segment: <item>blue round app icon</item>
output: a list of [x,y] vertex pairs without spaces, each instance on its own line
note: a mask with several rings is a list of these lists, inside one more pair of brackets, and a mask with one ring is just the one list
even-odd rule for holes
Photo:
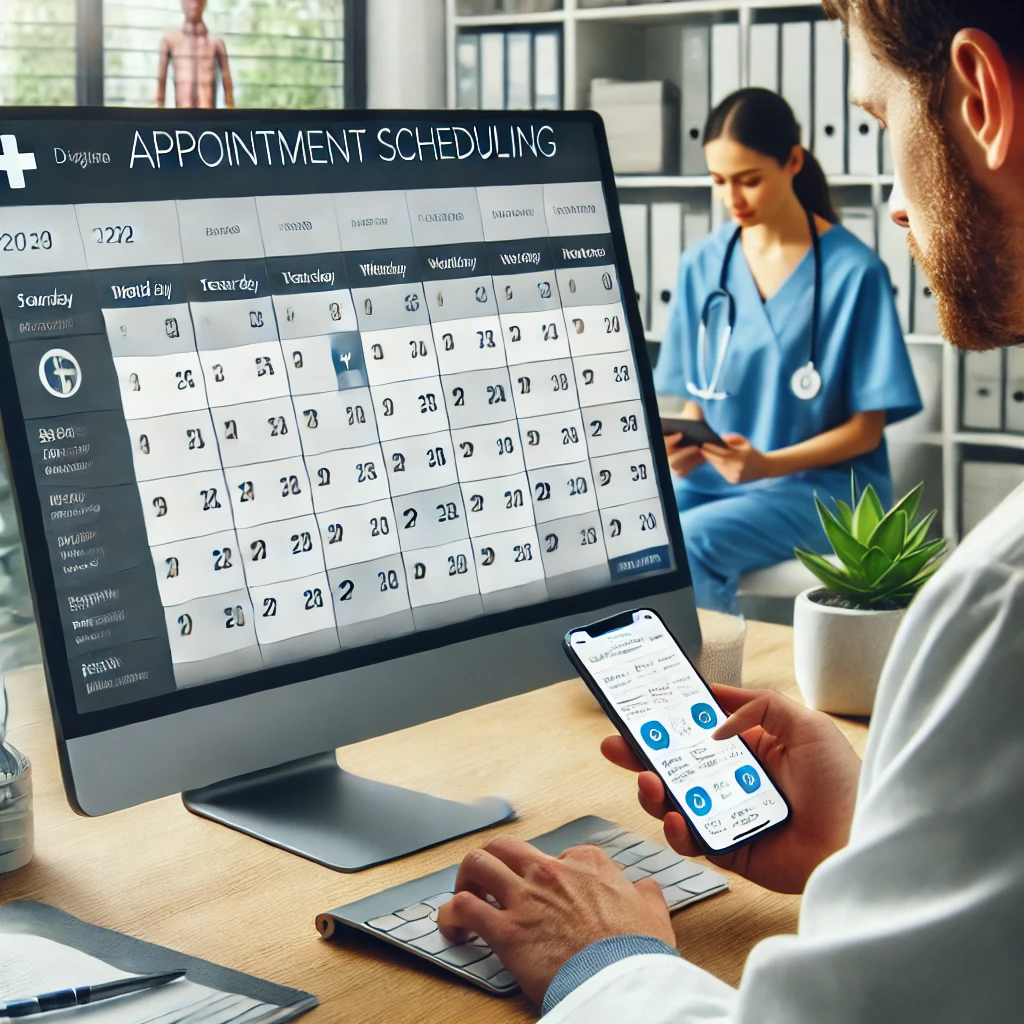
[[746,793],[752,793],[759,789],[761,784],[761,780],[757,771],[751,766],[748,765],[737,768],[734,774],[737,782]]
[[691,715],[696,725],[703,729],[710,730],[716,726],[718,719],[715,709],[710,705],[706,703],[696,703],[691,708]]
[[700,816],[707,815],[711,809],[711,800],[706,790],[698,786],[690,789],[685,795],[685,801],[687,805],[694,814]]
[[659,721],[652,720],[645,723],[641,726],[641,736],[645,744],[652,750],[658,750],[667,748],[670,744],[670,737],[668,731]]

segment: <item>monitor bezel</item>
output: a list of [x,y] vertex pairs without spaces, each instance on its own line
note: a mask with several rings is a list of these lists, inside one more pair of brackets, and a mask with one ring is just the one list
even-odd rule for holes
[[661,437],[653,376],[623,232],[618,195],[602,119],[593,111],[508,111],[390,110],[356,111],[240,109],[232,112],[88,108],[0,108],[0,123],[22,120],[128,121],[161,124],[183,120],[225,123],[234,118],[249,122],[370,124],[401,121],[432,123],[514,122],[518,118],[558,123],[584,123],[592,128],[622,296],[639,378],[650,446],[675,567],[670,570],[613,582],[602,588],[397,637],[300,661],[85,713],[77,708],[39,500],[5,326],[0,317],[0,406],[8,455],[8,465],[26,558],[56,736],[61,749],[69,741],[207,706],[282,688],[513,629],[590,613],[603,608],[685,589],[691,582],[666,453]]

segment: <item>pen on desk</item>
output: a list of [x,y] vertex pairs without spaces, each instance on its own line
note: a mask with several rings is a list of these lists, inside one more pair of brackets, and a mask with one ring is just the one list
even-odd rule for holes
[[181,978],[187,973],[184,969],[129,977],[108,982],[56,991],[0,1003],[0,1017],[18,1018],[87,1004],[161,986]]

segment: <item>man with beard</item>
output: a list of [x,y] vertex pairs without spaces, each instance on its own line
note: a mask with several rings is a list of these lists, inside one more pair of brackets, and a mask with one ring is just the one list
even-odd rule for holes
[[[909,609],[881,679],[863,767],[831,720],[772,693],[719,688],[716,695],[731,716],[715,736],[744,735],[791,802],[792,818],[786,827],[715,862],[771,889],[804,893],[797,935],[771,937],[753,949],[737,990],[678,957],[662,897],[651,879],[631,885],[594,846],[551,858],[507,837],[469,854],[461,866],[456,895],[438,914],[444,933],[467,929],[479,933],[554,1021],[663,1024],[707,1022],[947,1022],[1020,1020],[1024,1003],[1024,750],[1020,712],[1024,657],[1024,491],[1021,487],[968,536]],[[943,334],[961,349],[985,349],[1024,343],[1024,5],[1017,0],[825,0],[826,11],[849,27],[853,97],[890,130],[898,185],[892,203],[893,217],[911,230],[910,247],[933,287]],[[666,838],[681,853],[698,853],[681,816],[667,807],[659,778],[645,771],[639,777],[640,803],[663,821]],[[624,767],[640,771],[621,738],[604,742],[604,755]]]

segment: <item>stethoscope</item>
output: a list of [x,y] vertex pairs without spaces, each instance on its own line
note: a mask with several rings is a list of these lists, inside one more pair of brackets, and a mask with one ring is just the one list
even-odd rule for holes
[[[736,317],[736,302],[727,287],[727,275],[733,253],[742,233],[742,228],[738,227],[727,245],[721,270],[719,286],[708,295],[703,306],[700,318],[697,351],[698,372],[703,386],[699,387],[691,381],[687,383],[687,391],[696,398],[707,400],[721,400],[729,397],[727,392],[719,390],[719,380],[728,351]],[[813,214],[807,213],[812,239],[815,276],[809,356],[808,362],[795,371],[790,380],[791,391],[800,400],[811,400],[819,394],[822,384],[821,377],[814,364],[817,348],[822,275],[822,262],[819,236]],[[707,322],[712,303],[724,298],[727,312],[727,323],[709,383],[707,374]]]

